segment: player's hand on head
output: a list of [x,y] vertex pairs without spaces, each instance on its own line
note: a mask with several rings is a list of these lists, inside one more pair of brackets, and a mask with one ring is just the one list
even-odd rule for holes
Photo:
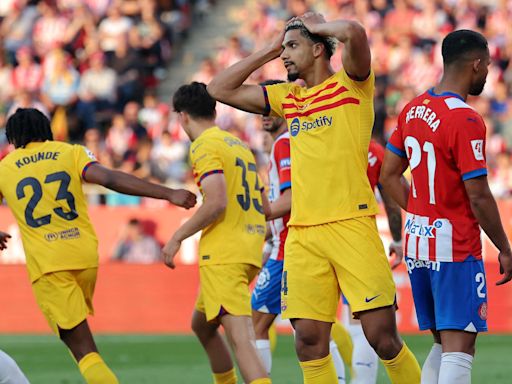
[[189,209],[195,206],[197,201],[197,198],[195,194],[187,190],[181,189],[172,190],[169,197],[169,201],[173,204],[184,208]]
[[275,53],[276,58],[280,56],[283,50],[283,44],[285,32],[284,28],[283,28],[272,42],[270,45],[270,50]]
[[7,242],[10,237],[12,236],[7,233],[3,232],[0,231],[0,250],[6,249],[7,247]]
[[509,249],[508,251],[502,252],[499,253],[498,258],[500,265],[500,273],[504,277],[495,284],[497,285],[501,285],[505,284],[511,280],[512,280],[512,251]]
[[173,238],[170,239],[165,245],[162,249],[162,257],[164,262],[166,266],[172,269],[174,269],[176,266],[174,262],[174,259],[181,246],[181,242]]
[[402,262],[403,258],[403,248],[402,241],[394,241],[390,244],[389,249],[389,256],[393,256],[394,254],[394,258],[391,264],[391,268],[394,269],[398,267]]
[[314,34],[317,33],[317,26],[326,22],[326,21],[323,15],[319,13],[311,12],[306,12],[306,13],[299,17],[299,18],[303,23],[306,28],[309,31]]

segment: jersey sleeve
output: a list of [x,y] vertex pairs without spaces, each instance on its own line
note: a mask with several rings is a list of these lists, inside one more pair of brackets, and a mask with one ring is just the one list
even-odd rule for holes
[[291,87],[289,83],[279,83],[265,86],[261,86],[264,94],[266,106],[265,115],[275,116],[280,117],[284,117],[284,111],[283,104],[286,97],[290,92]]
[[375,85],[375,75],[373,70],[370,71],[370,74],[366,80],[360,81],[352,79],[346,72],[343,68],[337,74],[343,84],[347,84],[349,86],[363,97],[368,98],[373,98]]
[[450,122],[452,135],[451,140],[452,155],[464,181],[476,177],[487,175],[487,171],[485,155],[486,138],[486,127],[481,117],[476,113],[459,112],[453,116]]
[[213,143],[205,140],[197,141],[190,147],[190,157],[195,181],[198,186],[201,187],[201,182],[210,175],[218,173],[224,173],[224,166],[222,160],[217,151]]
[[384,156],[384,148],[378,142],[371,141],[370,143],[368,155],[368,164],[367,173],[370,184],[373,190],[378,184],[378,180],[379,178]]
[[404,141],[402,135],[403,118],[402,120],[403,110],[398,119],[397,126],[390,137],[386,146],[386,148],[395,154],[406,159],[407,155],[405,151]]
[[89,166],[93,164],[98,162],[94,154],[88,149],[84,146],[79,145],[75,145],[75,160],[77,169],[82,180],[86,181],[85,178],[85,174]]
[[288,139],[281,139],[276,142],[274,149],[274,156],[277,167],[279,178],[280,191],[282,192],[287,189],[291,187],[291,172],[290,149],[290,143]]

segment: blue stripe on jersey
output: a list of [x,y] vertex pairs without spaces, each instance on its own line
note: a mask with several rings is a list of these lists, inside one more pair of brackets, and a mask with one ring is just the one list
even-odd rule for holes
[[208,172],[207,172],[203,174],[200,178],[198,182],[199,184],[207,177],[213,174],[217,174],[222,173],[222,174],[224,173],[223,170],[213,170]]
[[82,173],[82,178],[84,181],[88,181],[85,179],[85,175],[88,168],[92,165],[98,163],[98,161],[92,161],[88,163],[87,163],[83,169],[81,175]]
[[290,181],[280,184],[280,191],[282,192],[287,189],[290,188],[291,188],[291,181]]
[[480,168],[482,169],[477,169],[466,173],[462,175],[462,180],[464,181],[481,176],[486,175],[487,175],[487,169],[485,168]]
[[271,111],[271,108],[268,96],[268,94],[267,90],[265,86],[262,86],[262,88],[264,95],[265,105],[265,109],[263,115],[265,116],[269,116]]
[[427,91],[429,95],[436,97],[452,96],[457,98],[463,101],[465,101],[463,97],[456,93],[447,91],[448,92],[443,92],[439,94],[437,94],[434,92],[434,88],[431,88]]
[[390,143],[388,142],[386,146],[386,148],[390,150],[392,152],[401,157],[405,158],[407,157],[405,151],[403,151],[394,146]]

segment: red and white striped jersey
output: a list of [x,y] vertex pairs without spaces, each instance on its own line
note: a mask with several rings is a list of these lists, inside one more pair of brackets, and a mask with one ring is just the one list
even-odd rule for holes
[[414,259],[448,262],[461,262],[472,256],[476,259],[481,259],[482,255],[479,225],[471,209],[470,203],[463,181],[487,174],[485,155],[485,142],[486,130],[484,122],[480,115],[467,104],[459,95],[448,92],[437,95],[430,89],[407,104],[399,116],[398,125],[390,139],[387,148],[399,156],[408,158],[412,176],[404,231],[405,235],[404,251],[406,256]]
[[[272,202],[276,201],[286,189],[291,188],[291,179],[290,168],[291,164],[290,157],[290,144],[288,130],[286,132],[277,137],[272,147],[269,165],[269,201]],[[272,242],[273,247],[269,258],[276,260],[284,260],[284,248],[285,242],[288,232],[287,224],[289,220],[289,215],[270,221],[270,227],[273,235]]]

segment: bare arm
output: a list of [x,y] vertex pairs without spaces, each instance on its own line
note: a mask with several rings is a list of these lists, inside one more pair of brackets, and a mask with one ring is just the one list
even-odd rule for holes
[[496,283],[499,285],[504,284],[512,279],[512,253],[509,242],[504,230],[496,203],[489,188],[488,182],[486,176],[482,176],[464,181],[465,188],[469,198],[472,210],[479,224],[490,239],[499,251],[498,257],[500,264],[500,273],[504,275],[502,279]]
[[408,165],[407,159],[401,157],[386,149],[384,160],[381,169],[379,180],[379,182],[384,190],[385,190],[387,195],[397,202],[402,209],[407,210],[407,204],[409,191],[407,186],[402,177],[403,172],[407,169]]
[[189,209],[196,205],[196,195],[190,192],[182,189],[178,190],[170,189],[166,187],[148,182],[126,173],[119,171],[109,169],[97,163],[93,163],[87,168],[84,175],[84,180],[88,182],[98,184],[115,191],[130,195],[143,196],[167,200],[173,204]]
[[284,32],[281,32],[275,42],[269,46],[259,51],[254,53],[217,74],[207,86],[207,90],[210,95],[217,100],[223,103],[245,111],[261,114],[265,114],[266,105],[265,98],[262,90],[259,85],[243,85],[244,81],[250,76],[250,74],[268,62],[278,57],[282,51],[282,43],[284,36]]
[[271,220],[279,218],[284,216],[290,213],[291,209],[291,188],[287,188],[280,196],[276,201],[270,204],[270,215],[267,216],[267,220]]
[[342,54],[342,60],[345,71],[352,77],[357,80],[364,80],[368,77],[371,67],[371,55],[366,33],[364,27],[359,23],[355,21],[345,20],[341,20],[326,22],[322,15],[309,12],[300,18],[306,27],[311,33],[326,37],[334,37],[345,45]]
[[181,245],[182,241],[216,221],[225,211],[227,204],[227,199],[226,184],[224,174],[212,174],[204,179],[201,183],[201,187],[204,193],[204,200],[201,206],[190,219],[186,222],[177,230],[169,241],[162,250],[164,261],[167,266],[171,268],[175,268],[174,259]]
[[403,259],[402,231],[402,215],[400,206],[389,196],[383,188],[380,188],[380,192],[387,215],[389,227],[393,240],[389,247],[389,254],[394,256],[391,266],[393,270],[400,265]]

